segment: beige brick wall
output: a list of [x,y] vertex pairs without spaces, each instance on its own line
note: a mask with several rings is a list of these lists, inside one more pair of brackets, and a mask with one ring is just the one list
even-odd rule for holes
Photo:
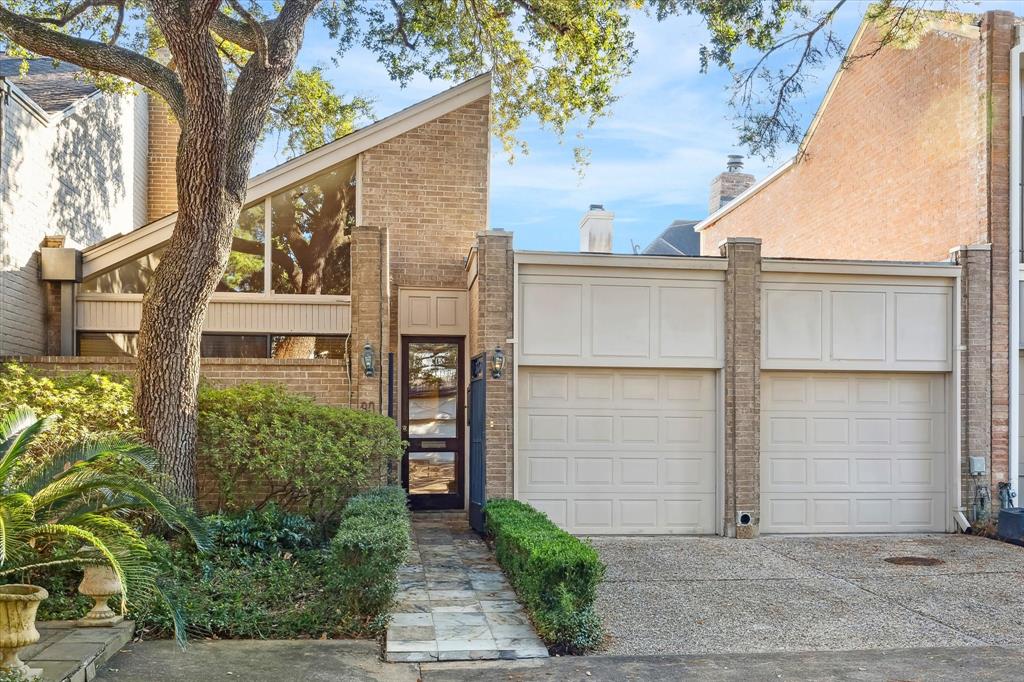
[[488,374],[486,381],[486,494],[488,498],[511,498],[513,494],[514,463],[513,438],[514,390],[512,364],[513,349],[505,342],[513,336],[513,265],[512,232],[488,231],[478,235],[476,279],[471,290],[470,305],[477,312],[476,321],[471,328],[470,346],[473,354],[485,351],[489,354],[497,347],[501,348],[507,360],[502,378],[494,378]]
[[147,170],[148,187],[147,223],[177,211],[176,161],[180,129],[167,104],[157,96],[150,96],[148,121],[149,131],[148,172]]
[[975,494],[975,483],[969,473],[969,456],[981,456],[985,458],[988,475],[980,477],[980,483],[989,486],[993,503],[999,503],[994,488],[995,468],[993,460],[995,455],[992,449],[992,386],[990,380],[992,369],[991,336],[992,315],[991,286],[991,267],[992,251],[988,245],[959,248],[953,253],[957,263],[962,266],[960,311],[961,319],[961,342],[967,349],[961,353],[960,381],[961,395],[961,496],[970,517]]
[[[986,89],[989,94],[988,106],[987,165],[987,241],[992,244],[991,259],[991,441],[993,490],[996,482],[1009,481],[1009,286],[1010,247],[1009,242],[1010,157],[1009,153],[1010,131],[1010,52],[1013,42],[1014,15],[1010,12],[986,12],[982,24],[982,33],[986,54]],[[1019,260],[1019,254],[1012,254],[1015,260]]]
[[[353,365],[355,376],[355,404],[362,409],[380,412],[385,412],[386,365],[388,332],[386,326],[388,322],[386,288],[386,271],[384,257],[387,251],[387,232],[378,227],[359,226],[352,229],[351,255],[352,327],[351,337]],[[363,348],[368,342],[374,350],[376,371],[373,377],[366,377],[362,365]]]
[[[725,535],[749,539],[758,535],[760,507],[760,415],[761,297],[760,287],[761,267],[761,243],[757,239],[731,238],[721,247],[721,254],[728,259],[725,286],[725,345],[726,353],[724,374],[725,470]],[[748,526],[737,526],[738,512],[751,512],[753,522]]]
[[[210,357],[201,362],[201,378],[216,387],[228,387],[246,383],[276,383],[295,393],[307,396],[322,404],[347,407],[350,400],[348,366],[341,360],[223,359]],[[100,358],[36,356],[1,358],[0,362],[14,360],[34,369],[54,375],[101,371],[117,374],[133,375],[136,367],[136,359],[123,357]],[[221,506],[219,487],[212,472],[200,454],[197,465],[198,504],[203,511],[217,511]],[[247,489],[241,484],[242,499],[262,500],[266,491]]]
[[361,155],[362,202],[360,224],[377,226],[387,230],[389,241],[390,279],[390,348],[398,353],[397,293],[399,287],[462,288],[466,287],[465,256],[475,242],[476,233],[487,227],[489,160],[489,97],[485,97],[373,148]]
[[[854,62],[840,77],[799,162],[702,232],[702,254],[717,255],[717,243],[729,236],[749,236],[763,239],[763,256],[944,261],[953,246],[987,241],[986,174],[984,155],[986,140],[985,45],[979,39],[933,31],[914,49],[885,48],[877,55]],[[874,32],[868,29],[854,54],[866,53],[875,43]]]

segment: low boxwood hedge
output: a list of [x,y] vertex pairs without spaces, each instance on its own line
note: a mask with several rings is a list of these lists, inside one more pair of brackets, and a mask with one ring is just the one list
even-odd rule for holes
[[338,529],[330,544],[331,567],[329,583],[344,611],[362,619],[367,632],[376,632],[383,628],[398,587],[397,571],[407,558],[410,547],[410,521],[405,490],[399,487],[389,486],[358,495],[350,499],[343,512]]
[[602,637],[602,624],[594,608],[597,587],[604,575],[605,567],[592,546],[560,529],[541,512],[522,502],[510,500],[492,500],[485,505],[486,528],[493,541],[497,559],[517,594],[530,614],[538,633],[555,653],[582,653],[598,646]]

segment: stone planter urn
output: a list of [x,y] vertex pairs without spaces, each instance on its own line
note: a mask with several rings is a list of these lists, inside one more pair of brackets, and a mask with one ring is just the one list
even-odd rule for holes
[[44,588],[26,584],[0,585],[0,671],[17,671],[29,679],[36,679],[41,673],[41,669],[30,669],[18,656],[19,650],[38,641],[41,637],[35,626],[36,613],[40,602],[48,597],[48,593]]
[[122,590],[121,581],[111,567],[105,564],[90,564],[85,567],[83,579],[79,586],[78,591],[82,594],[93,599],[95,603],[92,609],[81,619],[76,621],[76,625],[89,627],[98,626],[113,626],[123,621],[123,617],[108,606],[108,600],[121,594]]

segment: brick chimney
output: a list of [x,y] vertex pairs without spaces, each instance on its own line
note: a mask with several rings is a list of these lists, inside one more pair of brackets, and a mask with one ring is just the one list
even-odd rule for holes
[[601,253],[611,253],[612,251],[614,213],[605,210],[601,204],[591,204],[589,209],[583,216],[579,224],[580,252]]
[[711,184],[709,200],[709,214],[713,213],[754,184],[755,176],[743,172],[743,155],[730,154],[728,158],[726,171],[715,177]]
[[148,172],[147,223],[177,211],[176,163],[178,142],[180,134],[179,126],[170,109],[163,99],[152,93],[148,97],[148,123],[149,129]]

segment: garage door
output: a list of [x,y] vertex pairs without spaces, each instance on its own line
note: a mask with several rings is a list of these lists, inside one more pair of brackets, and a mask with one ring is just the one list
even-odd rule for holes
[[519,446],[517,468],[519,497],[547,513],[559,526],[578,534],[635,533],[713,533],[715,529],[716,393],[713,371],[523,368],[519,372]]
[[761,450],[762,532],[888,532],[943,531],[946,527],[945,481],[946,477],[947,428],[944,375],[932,374],[774,373],[762,373],[762,419]]

